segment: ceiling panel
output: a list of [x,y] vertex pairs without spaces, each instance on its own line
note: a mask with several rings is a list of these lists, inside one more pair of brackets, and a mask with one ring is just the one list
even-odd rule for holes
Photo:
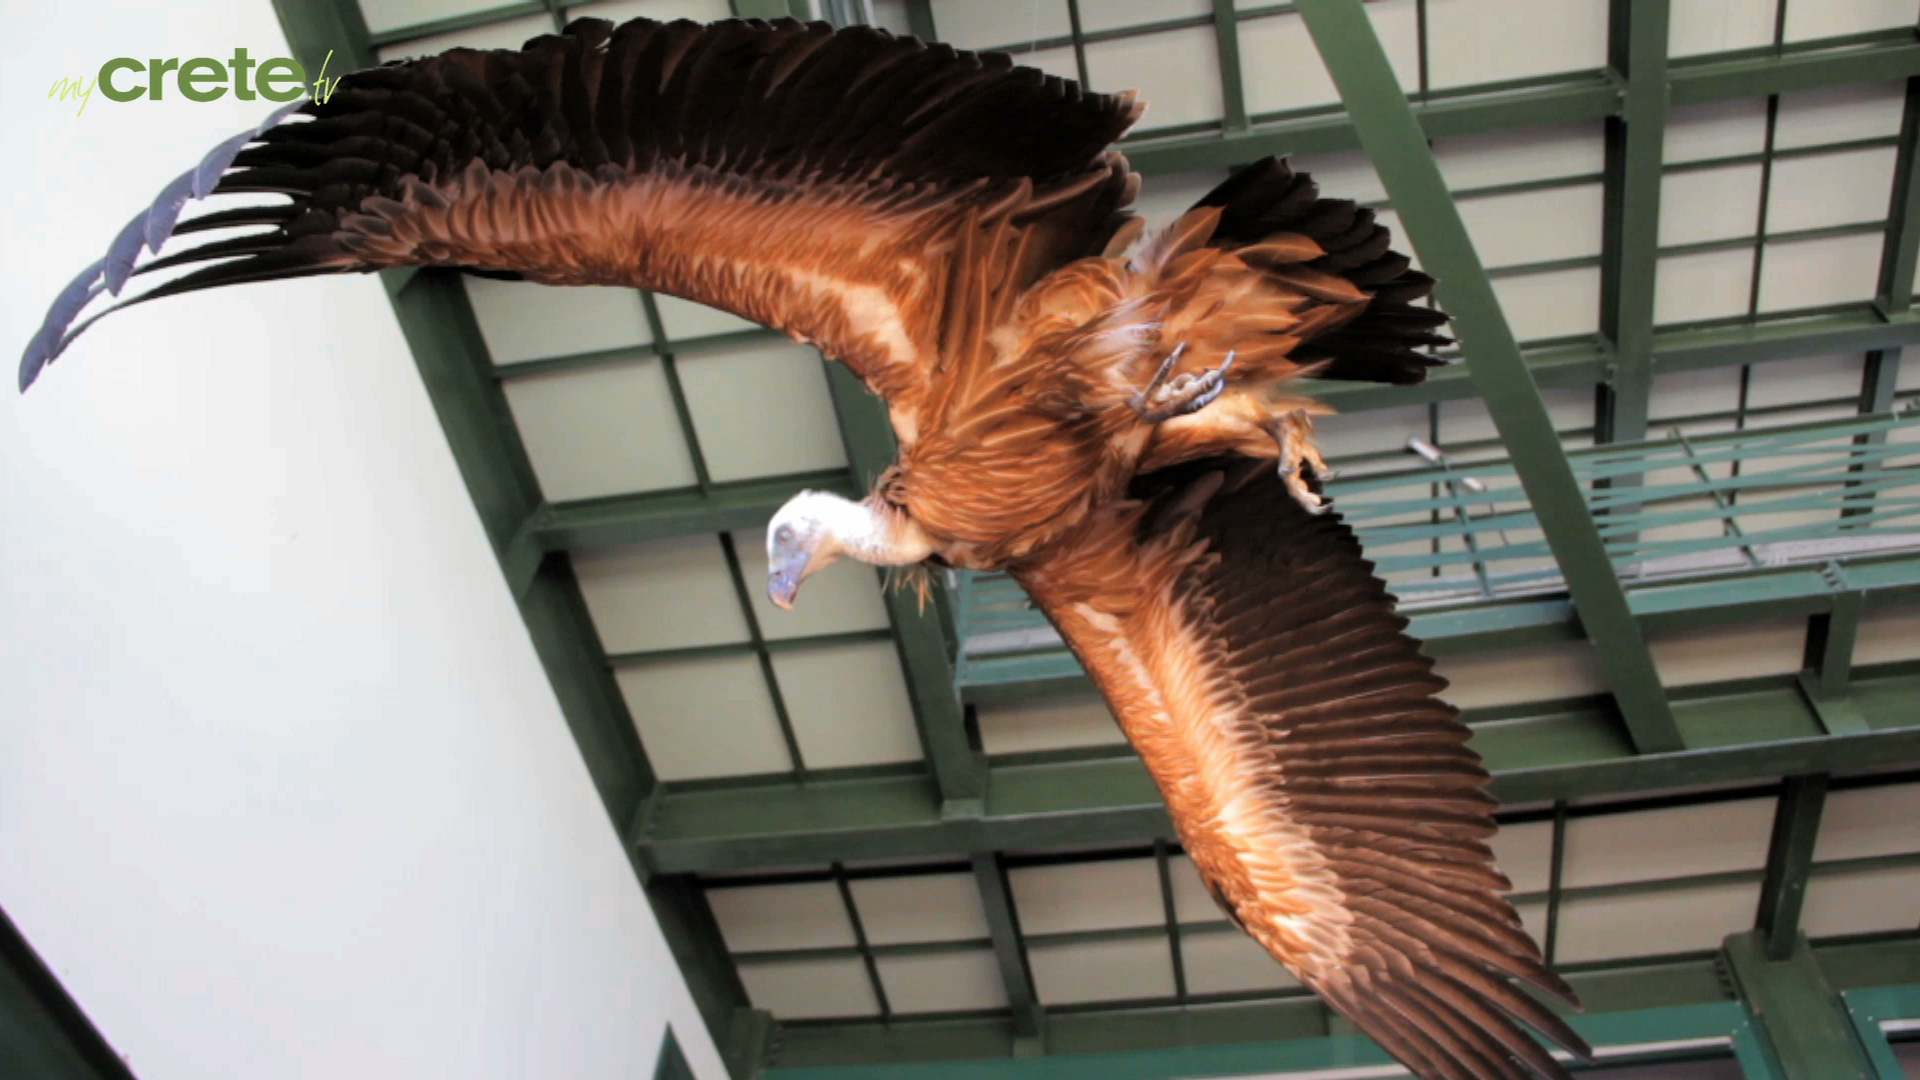
[[1428,0],[1427,11],[1432,86],[1442,88],[1503,81],[1555,73],[1598,69],[1606,65],[1607,7],[1605,0],[1567,0],[1549,5],[1532,0]]
[[786,751],[770,693],[754,656],[727,656],[702,659],[652,662],[616,669],[615,677],[656,774],[663,780],[673,780],[783,772],[795,766]]
[[915,761],[922,757],[910,702],[894,642],[888,641],[817,647],[777,652],[772,659],[796,738],[808,767],[816,769]]
[[504,365],[529,360],[648,345],[653,340],[639,294],[631,289],[611,287],[568,287],[504,281],[462,275],[463,282],[493,362]]
[[1597,898],[1570,898],[1562,904],[1556,960],[1562,964],[1614,959],[1629,956],[1651,956],[1717,949],[1726,935],[1750,928],[1758,900],[1758,883],[1730,883]]
[[857,942],[840,890],[832,880],[792,884],[710,887],[705,894],[729,951],[737,953],[814,948],[851,947]]
[[995,954],[989,947],[906,956],[882,956],[875,963],[892,1011],[906,1014],[1006,1008],[1006,991]]
[[825,364],[815,350],[785,342],[746,344],[708,351],[678,361],[677,368],[694,428],[712,479],[717,482],[843,468],[848,462],[829,392]]
[[1774,812],[1773,798],[1752,798],[1663,809],[1608,813],[1576,817],[1567,824],[1563,887],[1580,888],[1631,882],[1665,880],[1694,875],[1757,869],[1764,867]]
[[1254,939],[1227,924],[1220,929],[1184,930],[1181,935],[1182,961],[1189,993],[1197,995],[1292,989],[1301,985]]
[[1042,945],[1029,949],[1030,966],[1037,995],[1042,1005],[1053,1005],[1172,996],[1175,989],[1170,948],[1163,935],[1142,939]]
[[1085,50],[1091,87],[1102,92],[1135,90],[1149,105],[1134,130],[1143,131],[1202,122],[1220,122],[1224,111],[1215,35],[1211,25],[1087,44]]
[[770,1011],[776,1018],[796,1020],[878,1015],[879,1005],[863,963],[859,958],[827,958],[743,963],[737,969],[753,1006]]
[[1124,737],[1103,699],[1089,694],[1040,700],[978,705],[976,712],[983,748],[989,755],[1008,754],[1081,747],[1112,745],[1124,742]]
[[693,486],[697,478],[660,361],[649,358],[568,371],[512,377],[502,387],[544,496],[553,502],[632,492]]
[[1165,917],[1156,863],[1152,858],[1124,858],[1009,869],[1008,880],[1022,932],[1029,936],[1073,931],[1164,925]]
[[733,581],[718,542],[710,534],[660,539],[624,547],[573,552],[571,562],[604,650],[613,654],[747,641],[750,635]]
[[849,882],[867,939],[874,945],[986,939],[991,936],[981,902],[978,883],[972,873],[939,873],[922,875],[863,878]]

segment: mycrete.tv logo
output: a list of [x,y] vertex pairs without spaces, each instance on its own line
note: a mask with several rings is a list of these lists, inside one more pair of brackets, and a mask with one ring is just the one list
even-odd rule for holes
[[212,102],[232,91],[238,100],[251,101],[260,98],[283,103],[309,96],[322,103],[329,99],[340,78],[327,79],[325,72],[333,52],[324,57],[320,74],[308,87],[305,71],[297,60],[283,57],[256,62],[243,47],[235,49],[232,57],[224,63],[211,57],[138,60],[127,56],[106,61],[91,82],[63,77],[54,81],[48,96],[50,100],[79,101],[76,116],[82,115],[96,88],[111,101],[130,102],[141,98],[164,101],[166,84],[171,81],[183,98],[198,102]]

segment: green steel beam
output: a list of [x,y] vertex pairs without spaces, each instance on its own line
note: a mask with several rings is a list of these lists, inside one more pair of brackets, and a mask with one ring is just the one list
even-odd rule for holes
[[1766,1054],[1783,1080],[1874,1080],[1873,1067],[1855,1038],[1844,1006],[1829,984],[1805,938],[1796,936],[1783,959],[1771,959],[1759,934],[1749,932],[1728,937],[1723,949],[1727,968]]
[[1038,1001],[1027,959],[1027,954],[1003,864],[997,853],[975,852],[970,858],[1010,1012],[1016,1056],[1040,1052],[1044,1049],[1045,1015]]
[[[1601,296],[1601,333],[1612,352],[1614,375],[1599,391],[1599,442],[1634,441],[1646,438],[1652,377],[1653,322],[1664,141],[1667,113],[1667,53],[1670,17],[1669,0],[1610,0],[1609,56],[1612,68],[1625,79],[1623,113],[1606,119]],[[1619,478],[1615,486],[1636,478]]]
[[1636,747],[1663,753],[1684,746],[1646,642],[1632,617],[1598,529],[1470,237],[1378,37],[1359,0],[1299,0],[1300,11],[1425,269],[1440,279],[1436,294],[1466,345],[1468,370],[1507,446],[1511,449],[1519,476],[1536,511]]
[[[1886,31],[1845,39],[1840,45],[1815,43],[1781,50],[1748,50],[1693,58],[1671,65],[1668,81],[1674,106],[1920,76],[1920,47],[1911,31]],[[1429,139],[1603,119],[1621,114],[1625,106],[1623,88],[1604,72],[1581,72],[1502,87],[1470,87],[1436,94],[1412,107],[1421,128]],[[1147,175],[1234,166],[1271,154],[1326,153],[1359,148],[1362,142],[1349,116],[1321,109],[1256,119],[1246,130],[1129,142],[1126,151],[1135,168]]]
[[1920,1019],[1920,986],[1911,985],[1852,990],[1841,995],[1856,1037],[1871,1063],[1875,1080],[1907,1080],[1908,1076],[1895,1056],[1881,1025],[1884,1021]]
[[[1017,1080],[1162,1080],[1183,1077],[1286,1073],[1389,1065],[1390,1061],[1365,1039],[1333,1031],[1311,995],[1300,994],[1193,1009],[1176,1007],[1075,1010],[1050,1014],[1048,1056],[1015,1059],[1005,1017],[980,1016],[880,1023],[856,1021],[782,1025],[780,1051],[766,1072],[766,1080],[958,1080],[989,1077]],[[1748,1014],[1716,975],[1713,953],[1651,961],[1627,961],[1562,970],[1587,1004],[1587,1013],[1569,1019],[1609,1066],[1729,1057],[1733,1041],[1751,1026]],[[1902,983],[1883,961],[1890,953],[1909,970],[1920,958],[1920,940],[1908,936],[1817,946],[1819,967],[1831,985],[1851,987],[1845,999],[1867,1023],[1914,1015],[1920,983]]]
[[1882,313],[1891,316],[1909,311],[1913,301],[1916,260],[1920,255],[1920,75],[1907,78],[1901,131],[1889,207],[1889,226],[1881,265],[1876,305]]
[[133,1073],[4,911],[0,909],[0,1075],[43,1080],[133,1080]]
[[1825,774],[1804,774],[1786,778],[1778,798],[1767,860],[1764,871],[1755,925],[1763,945],[1766,960],[1775,961],[1788,959],[1800,934],[1799,924],[1829,782]]
[[1250,125],[1246,106],[1239,40],[1239,16],[1235,0],[1213,0],[1212,20],[1223,96],[1223,127],[1228,133],[1243,131]]
[[[916,773],[773,781],[657,794],[646,817],[636,823],[628,839],[660,872],[717,872],[884,858],[966,857],[979,851],[1052,850],[1146,843],[1173,835],[1164,805],[1140,762],[1129,754],[1088,752],[1084,756],[992,764],[981,817],[945,818],[931,779]],[[1920,759],[1920,719],[1911,706],[1920,696],[1920,674],[1893,668],[1886,674],[1863,673],[1854,684],[1853,701],[1868,729],[1853,735],[1829,735],[1788,676],[1676,691],[1676,718],[1691,750],[1637,754],[1606,709],[1582,703],[1489,712],[1472,742],[1494,774],[1493,792],[1505,803],[1548,801],[1761,779],[1805,772],[1832,772]]]

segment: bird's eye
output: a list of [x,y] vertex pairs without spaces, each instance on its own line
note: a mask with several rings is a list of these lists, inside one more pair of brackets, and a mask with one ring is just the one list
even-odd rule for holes
[[791,543],[793,539],[793,531],[791,527],[786,525],[782,525],[776,530],[775,537],[776,543],[783,545]]

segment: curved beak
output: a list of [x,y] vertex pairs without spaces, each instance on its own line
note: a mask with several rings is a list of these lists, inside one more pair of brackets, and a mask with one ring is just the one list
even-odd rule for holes
[[779,550],[771,554],[769,562],[768,595],[772,603],[783,610],[790,610],[810,560],[810,553],[805,550],[791,551]]

